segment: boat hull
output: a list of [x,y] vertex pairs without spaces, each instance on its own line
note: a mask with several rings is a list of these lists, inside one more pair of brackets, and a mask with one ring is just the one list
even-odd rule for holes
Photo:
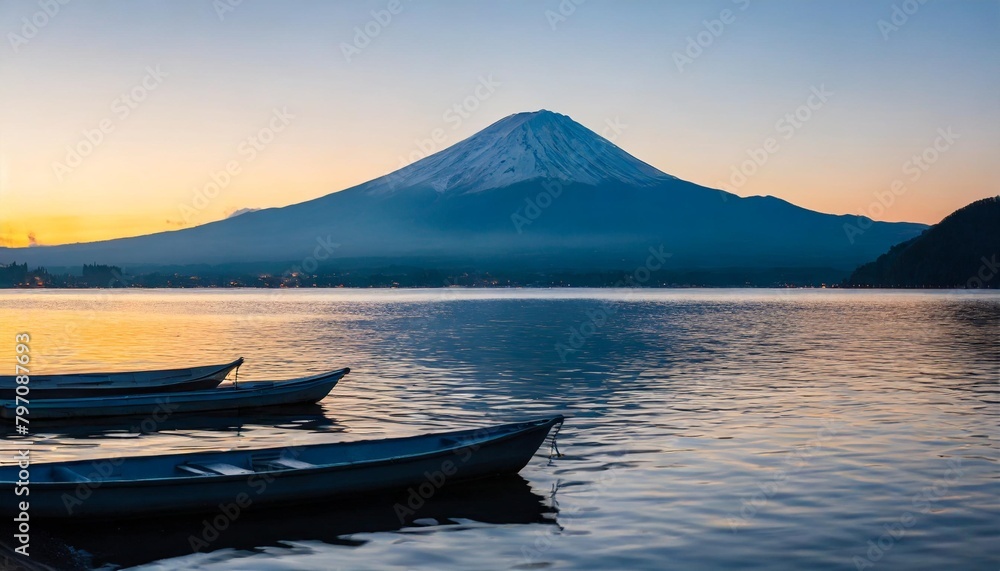
[[[143,395],[124,395],[101,398],[49,399],[32,401],[28,407],[31,420],[125,416],[143,416],[159,418],[178,413],[191,413],[230,410],[234,411],[282,405],[313,403],[323,399],[350,370],[342,369],[302,381],[270,382],[266,383],[252,382],[213,389],[184,392]],[[16,406],[9,402],[0,407],[0,418],[11,419],[16,416]]]
[[[562,416],[551,419],[522,423],[524,427],[501,437],[481,442],[473,448],[460,446],[404,457],[392,457],[298,470],[256,472],[247,475],[177,478],[131,481],[98,480],[79,483],[54,483],[33,481],[31,485],[30,512],[32,519],[148,517],[170,513],[221,513],[290,505],[345,496],[355,496],[389,490],[412,494],[415,499],[413,504],[401,503],[400,510],[419,509],[419,504],[441,487],[450,483],[517,473],[528,463],[554,425],[562,422]],[[2,482],[0,486],[0,502],[4,515],[15,513],[14,482]],[[95,473],[112,469],[113,459],[91,461]],[[312,445],[349,447],[351,442],[339,445]],[[224,458],[234,453],[218,453],[219,458]]]
[[[30,375],[28,399],[84,398],[174,392],[182,392],[216,388],[235,369],[244,362],[241,358],[232,363],[183,369],[110,373],[90,373],[55,375]],[[0,400],[15,400],[17,385],[14,376],[0,376]]]

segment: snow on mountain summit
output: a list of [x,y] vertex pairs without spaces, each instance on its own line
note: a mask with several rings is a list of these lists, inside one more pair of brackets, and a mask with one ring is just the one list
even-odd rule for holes
[[365,185],[370,193],[378,194],[402,188],[427,187],[440,191],[478,192],[532,180],[551,179],[592,185],[614,182],[638,186],[648,186],[674,178],[630,155],[608,140],[564,115],[545,110],[515,114],[500,120],[465,140]]

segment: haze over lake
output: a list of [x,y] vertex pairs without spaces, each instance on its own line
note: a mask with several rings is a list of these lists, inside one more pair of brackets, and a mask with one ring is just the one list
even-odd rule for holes
[[[148,569],[329,569],[333,568],[590,569],[997,569],[1000,563],[998,440],[1000,436],[1000,355],[995,348],[1000,327],[1000,294],[990,292],[778,290],[443,290],[205,291],[6,291],[0,294],[0,337],[30,331],[35,371],[128,370],[246,358],[239,379],[290,378],[348,365],[353,371],[319,406],[197,419],[170,418],[145,433],[122,425],[32,424],[33,461],[269,446],[418,434],[559,413],[569,417],[557,438],[560,458],[545,445],[515,480],[435,496],[400,525],[391,505],[292,510],[239,520],[220,534],[207,553],[191,554],[187,538],[202,531],[202,518],[148,524],[114,523],[107,528],[53,532],[51,546],[72,545],[78,568],[136,564]],[[11,455],[21,442],[5,439],[3,454]]]

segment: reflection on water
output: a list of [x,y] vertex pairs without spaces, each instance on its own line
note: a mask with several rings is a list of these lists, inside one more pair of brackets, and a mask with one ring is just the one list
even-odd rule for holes
[[[51,419],[36,420],[34,430],[37,435],[61,440],[76,439],[90,439],[135,438],[149,436],[155,433],[186,433],[191,434],[202,432],[234,433],[238,437],[243,430],[257,426],[266,426],[283,430],[301,430],[317,432],[338,432],[343,429],[336,425],[335,419],[329,417],[323,407],[317,404],[301,404],[237,411],[222,411],[194,414],[163,414],[163,418],[138,416],[98,418],[89,418],[84,422],[77,419]],[[6,438],[15,437],[15,426],[9,423],[0,425],[0,436]]]
[[172,564],[182,568],[193,568],[207,560],[238,557],[240,551],[294,555],[300,545],[314,542],[343,547],[360,547],[368,542],[361,534],[402,531],[401,536],[425,534],[432,529],[456,532],[474,526],[520,524],[554,525],[555,511],[544,497],[532,492],[530,485],[520,476],[442,488],[424,503],[416,516],[396,509],[408,501],[407,492],[402,492],[319,503],[310,506],[242,513],[225,526],[211,527],[204,516],[189,516],[104,524],[90,527],[44,525],[35,532],[46,547],[32,558],[61,569],[86,569],[104,566],[135,566],[163,559],[180,558]]
[[[268,514],[228,531],[208,553],[190,554],[181,541],[193,524],[182,521],[140,540],[147,527],[96,528],[90,536],[54,532],[52,548],[92,554],[92,564],[143,564],[152,569],[355,569],[674,568],[851,569],[867,562],[878,568],[998,568],[1000,393],[1000,295],[993,293],[719,290],[617,292],[604,290],[209,291],[11,292],[0,294],[0,340],[24,330],[32,334],[33,367],[40,371],[153,368],[221,362],[243,355],[240,379],[288,378],[349,365],[353,372],[317,407],[228,416],[172,417],[149,430],[133,430],[128,422],[33,424],[33,457],[48,460],[309,443],[416,434],[557,413],[569,416],[558,440],[564,456],[549,460],[543,450],[521,473],[520,493],[471,486],[465,496],[401,524],[364,523],[355,513],[393,514],[368,502],[313,517],[296,513]],[[903,535],[881,537],[908,513]],[[20,442],[5,438],[0,454],[9,459]],[[869,540],[884,547],[869,554]]]

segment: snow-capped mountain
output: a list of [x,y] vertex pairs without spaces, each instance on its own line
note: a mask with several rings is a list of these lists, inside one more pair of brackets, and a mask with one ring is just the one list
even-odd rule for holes
[[921,224],[873,222],[853,216],[837,216],[810,211],[773,197],[741,197],[677,179],[639,160],[570,118],[547,110],[508,116],[461,142],[385,176],[360,185],[299,204],[255,211],[193,228],[126,239],[63,246],[0,249],[0,263],[23,262],[52,269],[95,262],[123,266],[132,271],[161,266],[239,264],[246,269],[265,263],[274,266],[337,269],[393,265],[434,269],[460,265],[480,269],[561,269],[578,270],[633,269],[647,259],[650,249],[671,253],[668,267],[746,269],[748,275],[762,268],[833,268],[847,272],[925,229]]
[[564,183],[577,183],[595,186],[604,183],[617,183],[640,187],[651,186],[675,178],[630,155],[608,140],[564,115],[545,110],[514,114],[498,121],[474,135],[442,151],[365,185],[368,192],[382,193],[404,188],[430,187],[439,192],[478,192],[536,180],[558,180]]

